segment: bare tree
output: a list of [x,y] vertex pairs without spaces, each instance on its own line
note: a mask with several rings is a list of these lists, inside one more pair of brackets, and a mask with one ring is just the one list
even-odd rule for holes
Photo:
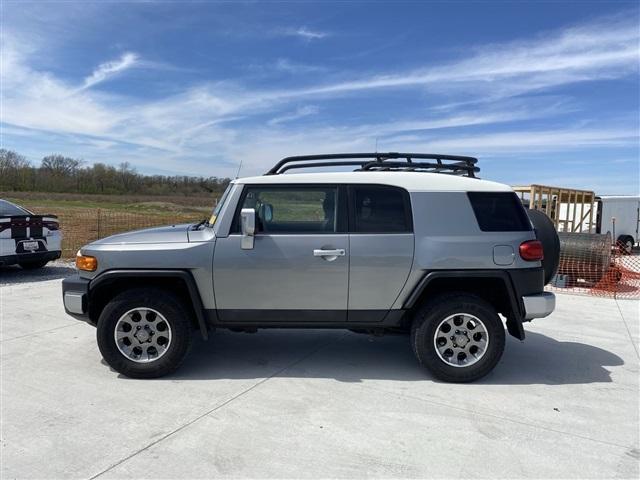
[[53,154],[43,158],[41,162],[41,169],[42,169],[54,175],[63,176],[67,176],[75,174],[82,164],[83,161],[57,154]]
[[128,192],[132,191],[137,182],[139,176],[136,171],[129,162],[124,162],[119,164],[119,172],[120,180],[125,191]]
[[28,182],[28,173],[30,173],[31,167],[27,159],[23,156],[13,151],[5,149],[0,149],[0,184],[4,188],[15,190],[25,188],[24,183]]

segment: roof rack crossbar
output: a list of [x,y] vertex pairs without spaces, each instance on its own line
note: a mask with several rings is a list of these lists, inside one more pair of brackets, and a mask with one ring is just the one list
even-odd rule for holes
[[363,163],[367,163],[360,161],[336,161],[334,162],[316,162],[311,165],[303,163],[286,165],[281,168],[277,173],[280,174],[292,169],[319,167],[342,166],[363,166]]
[[[475,177],[475,173],[479,172],[479,168],[475,166],[477,159],[473,157],[450,155],[418,153],[377,152],[373,153],[355,153],[296,156],[288,157],[281,160],[264,175],[273,175],[280,174],[292,169],[337,166],[361,166],[360,171],[429,171],[443,173],[465,174],[470,177]],[[435,160],[436,163],[424,162],[415,162],[414,159]]]

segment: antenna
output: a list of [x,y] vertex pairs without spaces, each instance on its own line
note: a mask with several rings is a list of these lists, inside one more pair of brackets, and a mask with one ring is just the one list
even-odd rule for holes
[[238,179],[239,177],[242,166],[243,161],[241,158],[239,165],[235,179]]
[[375,140],[375,153],[378,153],[378,137],[376,137]]

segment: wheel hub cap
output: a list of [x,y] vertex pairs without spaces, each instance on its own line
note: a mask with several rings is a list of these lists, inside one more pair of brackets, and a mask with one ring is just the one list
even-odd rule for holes
[[457,313],[444,318],[436,328],[433,341],[438,357],[448,365],[456,367],[468,367],[478,362],[486,353],[489,343],[488,330],[482,321],[474,315],[466,313]]
[[145,327],[145,328],[136,332],[135,337],[140,341],[138,342],[143,343],[149,341],[151,335],[147,328],[149,327]]
[[169,323],[161,313],[153,309],[144,307],[139,307],[130,310],[120,317],[115,326],[114,337],[119,352],[129,360],[139,363],[146,363],[156,361],[166,353],[172,341],[172,332]]

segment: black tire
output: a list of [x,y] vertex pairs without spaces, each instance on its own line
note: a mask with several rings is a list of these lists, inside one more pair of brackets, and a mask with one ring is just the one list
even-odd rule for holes
[[544,258],[541,263],[544,270],[544,282],[546,286],[556,274],[558,269],[560,258],[560,241],[554,225],[547,215],[540,211],[528,209],[527,213],[535,229],[537,239],[542,243],[543,247]]
[[[505,339],[505,333],[503,324],[495,310],[489,303],[474,295],[463,293],[454,293],[440,296],[422,305],[416,313],[412,324],[411,335],[411,343],[415,354],[420,364],[428,370],[437,378],[444,381],[458,383],[475,381],[485,376],[497,365],[504,351]],[[458,313],[464,313],[477,317],[484,325],[488,334],[488,345],[484,353],[477,362],[467,366],[454,366],[450,365],[440,358],[434,343],[439,325],[447,318]]]
[[617,240],[617,244],[623,254],[631,255],[633,251],[634,239],[631,235],[620,235]]
[[[173,294],[165,290],[150,288],[142,288],[129,290],[119,294],[106,305],[99,318],[97,325],[97,341],[99,349],[105,361],[116,371],[128,377],[135,378],[154,378],[166,375],[176,370],[185,358],[190,348],[193,328],[189,313],[180,300]],[[170,327],[171,339],[163,355],[158,358],[147,363],[139,363],[126,357],[118,348],[114,335],[118,320],[129,311],[136,308],[151,308],[162,315]]]
[[40,260],[32,261],[34,260],[30,261],[25,261],[19,262],[20,267],[26,270],[30,270],[42,268],[50,261],[48,260]]

